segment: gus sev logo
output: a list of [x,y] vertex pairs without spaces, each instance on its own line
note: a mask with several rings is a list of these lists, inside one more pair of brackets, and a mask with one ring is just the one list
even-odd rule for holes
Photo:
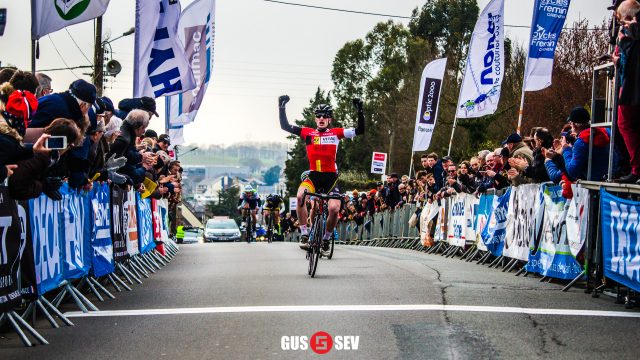
[[91,1],[92,0],[50,0],[53,1],[57,12],[59,16],[63,19],[68,21],[76,18],[82,14],[88,7]]
[[307,336],[281,336],[281,349],[285,351],[308,351],[310,349],[317,354],[323,355],[328,353],[332,350],[341,351],[351,351],[358,350],[359,344],[359,336],[331,336],[328,332],[320,331],[313,334],[310,338]]

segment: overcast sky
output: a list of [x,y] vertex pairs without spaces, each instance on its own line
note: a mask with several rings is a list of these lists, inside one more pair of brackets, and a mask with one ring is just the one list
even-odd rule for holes
[[[301,108],[305,107],[319,85],[324,91],[332,88],[330,73],[334,55],[348,41],[363,37],[377,22],[386,21],[387,17],[354,14],[291,6],[256,0],[216,0],[216,25],[213,76],[196,122],[185,128],[185,140],[190,143],[229,144],[242,141],[286,141],[286,133],[279,129],[277,110],[277,96],[286,93],[292,97],[287,110],[290,120],[301,117]],[[38,70],[91,64],[93,57],[93,21],[70,27],[44,37],[40,40],[40,58],[36,65]],[[0,0],[0,8],[8,8],[8,21],[4,36],[0,38],[0,59],[3,65],[12,64],[24,69],[30,69],[30,6],[27,0]],[[409,17],[413,8],[423,5],[425,0],[290,0],[290,2]],[[116,102],[132,95],[133,68],[133,35],[113,42],[113,57],[123,65],[123,70],[115,79],[109,77],[105,94]],[[114,38],[134,26],[134,0],[112,0],[104,18],[103,32]],[[612,3],[608,0],[573,0],[569,12],[568,25],[579,18],[586,18],[592,23],[599,23],[610,16],[605,7]],[[530,26],[533,0],[505,0],[505,24]],[[90,69],[52,72],[54,91],[62,91],[78,77],[90,80]],[[510,28],[506,34],[521,43],[528,42],[528,30]],[[150,126],[161,133],[165,122],[155,117]],[[164,101],[158,98],[159,112],[163,120]],[[193,1],[181,0],[183,9]],[[407,25],[408,19],[393,19]],[[479,0],[480,9],[489,1]]]

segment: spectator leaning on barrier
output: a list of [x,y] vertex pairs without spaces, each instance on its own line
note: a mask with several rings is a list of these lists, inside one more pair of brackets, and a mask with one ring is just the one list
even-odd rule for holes
[[513,158],[509,159],[509,164],[513,167],[519,169],[525,177],[529,178],[532,182],[537,183],[546,182],[550,180],[545,167],[545,158],[542,149],[547,149],[552,147],[553,143],[553,137],[547,129],[543,128],[537,128],[533,136],[533,140],[534,146],[532,154],[533,156],[533,161],[529,164],[525,159],[519,158]]
[[[564,164],[566,172],[570,180],[575,181],[580,179],[585,180],[602,181],[607,173],[608,169],[609,149],[609,135],[606,130],[599,128],[590,129],[590,116],[586,109],[579,107],[575,107],[571,112],[567,120],[572,127],[574,133],[577,134],[575,142],[572,146],[568,141],[566,136],[561,139],[561,147],[562,155],[558,154],[553,150],[547,150],[546,155],[547,159],[552,159],[556,156],[562,156],[564,159]],[[563,171],[557,165],[555,161],[546,160],[545,166],[550,179],[554,180],[559,178],[558,173]],[[593,133],[593,149],[591,161],[591,178],[587,179],[587,175],[589,159],[589,143],[591,130]]]
[[421,163],[425,171],[429,174],[433,174],[438,190],[443,184],[443,178],[444,170],[442,162],[438,159],[438,155],[435,153],[431,153],[429,154],[425,154],[421,156]]
[[147,111],[141,110],[131,110],[128,114],[123,123],[120,130],[120,134],[111,146],[109,156],[115,154],[117,158],[123,156],[127,158],[127,162],[120,172],[129,177],[134,184],[140,184],[144,179],[145,170],[140,166],[145,159],[148,161],[151,157],[151,153],[144,153],[145,155],[140,154],[136,148],[136,138],[144,133],[149,123],[149,115]]
[[[16,162],[33,157],[33,152],[34,148],[29,145],[25,146],[21,143],[31,116],[36,110],[38,103],[34,95],[27,91],[22,91],[16,90],[9,96],[6,104],[0,101],[0,182],[3,182],[7,177],[11,175],[17,166]],[[44,139],[39,139],[34,149],[42,152]],[[10,87],[4,87],[4,89],[10,89]]]
[[506,138],[502,143],[508,150],[508,157],[503,156],[503,160],[508,162],[505,165],[509,181],[514,187],[528,182],[527,179],[522,176],[522,170],[511,166],[512,159],[522,159],[526,161],[528,166],[530,165],[533,159],[532,151],[523,141],[522,137],[518,133],[513,133]]
[[96,99],[96,90],[95,86],[81,79],[73,82],[68,91],[61,93],[54,93],[40,98],[39,103],[38,110],[30,123],[30,127],[35,128],[43,128],[49,125],[55,118],[66,118],[74,121],[84,135],[90,124],[88,117],[88,113],[92,105]]
[[638,17],[640,13],[640,4],[634,0],[624,0],[618,7],[616,11],[616,17],[620,25],[617,50],[618,54],[614,59],[619,70],[621,87],[619,95],[618,118],[618,126],[630,156],[631,173],[617,180],[624,183],[634,183],[640,180],[640,33],[638,27]]
[[45,136],[62,136],[66,137],[68,146],[67,149],[35,152],[33,158],[21,161],[17,163],[18,167],[14,171],[13,175],[9,179],[9,191],[12,198],[16,200],[24,200],[38,197],[41,193],[45,193],[49,197],[54,200],[60,200],[61,196],[58,190],[62,183],[63,178],[67,176],[66,164],[61,159],[69,149],[83,139],[81,132],[73,120],[60,118],[53,121],[44,130]]
[[461,190],[463,192],[471,194],[475,192],[478,186],[474,174],[470,169],[471,165],[469,161],[464,161],[460,163],[458,172],[458,176],[457,180]]

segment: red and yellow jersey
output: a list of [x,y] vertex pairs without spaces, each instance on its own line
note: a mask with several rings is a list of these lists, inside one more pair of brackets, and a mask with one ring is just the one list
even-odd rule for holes
[[351,135],[349,130],[353,131],[352,129],[334,128],[327,129],[321,132],[316,129],[304,127],[301,130],[300,135],[306,144],[307,155],[309,162],[310,171],[327,172],[337,172],[336,161],[336,157],[339,141],[343,138],[347,137],[352,138],[355,134]]

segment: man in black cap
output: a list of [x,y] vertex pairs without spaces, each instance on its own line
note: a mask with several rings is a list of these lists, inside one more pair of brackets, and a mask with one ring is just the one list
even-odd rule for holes
[[[567,120],[572,127],[572,131],[577,134],[575,142],[573,145],[566,141],[565,135],[561,138],[562,154],[557,154],[552,150],[547,150],[546,155],[545,166],[550,179],[560,179],[559,172],[561,172],[555,162],[551,161],[555,156],[563,156],[565,164],[566,175],[573,181],[580,179],[584,180],[599,181],[603,181],[608,171],[609,147],[609,135],[605,129],[599,127],[591,129],[590,124],[590,114],[584,107],[576,107],[571,112]],[[591,131],[593,131],[593,148],[591,160],[589,158],[589,144]],[[587,177],[589,161],[591,161],[591,178]]]
[[49,125],[55,118],[67,118],[73,120],[79,127],[83,133],[87,130],[90,124],[86,120],[89,111],[96,100],[96,87],[84,80],[80,79],[71,83],[68,91],[61,93],[56,93],[44,96],[39,99],[38,110],[28,126],[32,128],[43,128]]
[[156,146],[153,151],[155,152],[159,151],[163,151],[167,152],[170,145],[170,139],[169,135],[165,134],[161,134],[158,139]]
[[150,118],[154,115],[158,117],[159,116],[156,110],[156,104],[155,99],[149,97],[143,96],[145,97],[138,98],[124,99],[120,101],[118,105],[119,111],[115,112],[117,116],[123,119],[125,119],[129,112],[134,109],[138,109],[146,111],[149,113]]
[[513,133],[506,138],[502,143],[508,151],[507,156],[501,156],[508,174],[508,178],[512,185],[517,186],[527,182],[527,180],[523,177],[522,172],[515,167],[511,166],[511,163],[514,163],[514,159],[521,159],[526,161],[526,165],[522,165],[525,167],[530,166],[533,161],[533,152],[523,141],[522,137],[517,133]]
[[154,140],[156,142],[158,141],[158,137],[157,132],[151,129],[147,129],[144,134],[143,137],[146,138],[150,138]]

